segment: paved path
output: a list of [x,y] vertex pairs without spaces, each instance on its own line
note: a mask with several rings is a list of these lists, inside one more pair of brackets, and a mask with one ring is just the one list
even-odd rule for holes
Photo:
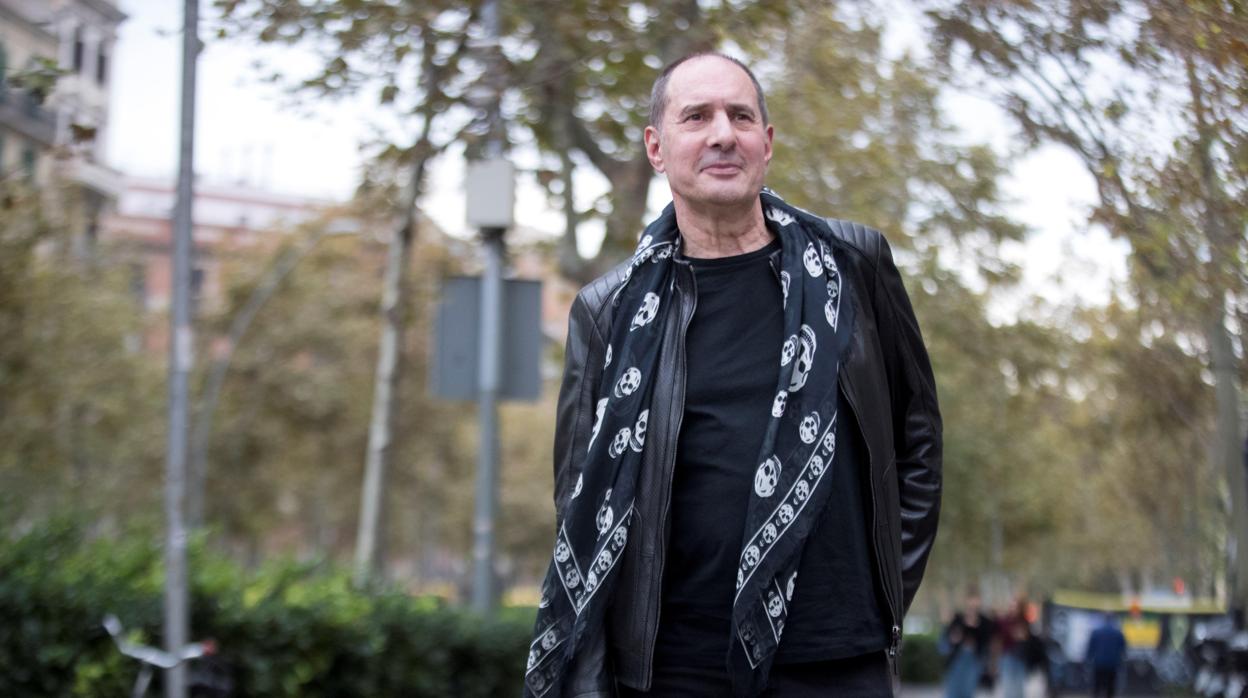
[[[944,698],[943,687],[939,685],[903,685],[897,698]],[[1045,686],[1043,676],[1038,673],[1033,673],[1028,679],[1025,689],[1025,698],[1045,698]],[[1000,691],[981,690],[977,693],[976,698],[998,698]],[[1084,698],[1076,694],[1065,693],[1062,698]]]

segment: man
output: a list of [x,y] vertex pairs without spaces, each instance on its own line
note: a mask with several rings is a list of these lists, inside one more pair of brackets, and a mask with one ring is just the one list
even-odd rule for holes
[[1092,696],[1096,698],[1102,696],[1113,698],[1116,688],[1118,672],[1124,658],[1126,647],[1125,637],[1121,630],[1116,626],[1113,614],[1105,613],[1101,625],[1092,631],[1089,637],[1086,654],[1086,661],[1091,666],[1093,674],[1093,683]]
[[909,302],[883,237],[861,226],[814,217],[762,189],[774,136],[758,81],[743,64],[717,53],[685,57],[664,70],[655,83],[644,145],[653,167],[667,177],[674,202],[646,228],[633,258],[583,289],[572,306],[555,444],[557,539],[528,659],[526,694],[533,696],[878,696],[892,693],[887,662],[896,655],[903,615],[917,589],[935,534],[940,492],[941,427],[930,366]]

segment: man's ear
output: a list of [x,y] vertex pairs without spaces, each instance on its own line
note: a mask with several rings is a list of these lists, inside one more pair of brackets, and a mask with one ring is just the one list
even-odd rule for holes
[[653,126],[646,126],[644,133],[644,142],[647,156],[650,163],[657,173],[665,173],[663,158],[660,151],[660,135],[658,129]]
[[772,124],[768,124],[765,129],[766,137],[766,144],[764,158],[765,164],[769,164],[773,154],[774,129]]

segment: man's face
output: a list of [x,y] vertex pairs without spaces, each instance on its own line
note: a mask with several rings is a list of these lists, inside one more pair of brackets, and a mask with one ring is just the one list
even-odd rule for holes
[[739,66],[719,57],[707,56],[689,60],[676,68],[668,80],[666,109],[659,128],[646,127],[645,140],[648,158],[656,171],[666,174],[673,197],[677,202],[699,208],[709,205],[740,205],[755,199],[762,188],[767,167],[772,155],[773,128],[763,123],[752,81]]

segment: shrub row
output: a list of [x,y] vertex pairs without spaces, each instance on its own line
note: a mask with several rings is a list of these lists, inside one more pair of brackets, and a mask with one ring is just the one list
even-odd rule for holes
[[[499,620],[487,621],[431,598],[417,598],[395,591],[364,594],[353,591],[344,572],[288,563],[251,574],[197,550],[192,555],[192,632],[195,639],[212,638],[218,649],[213,657],[195,661],[190,668],[193,694],[270,697],[447,696],[481,697],[518,695],[533,618],[532,609],[508,609]],[[140,665],[120,654],[101,624],[106,613],[116,614],[130,631],[131,641],[161,645],[162,579],[160,552],[153,544],[86,540],[78,527],[58,524],[0,543],[0,696],[40,696],[129,697]],[[159,695],[159,675],[148,694]]]
[[[282,564],[251,574],[193,545],[191,592],[193,638],[214,640],[218,652],[189,666],[193,695],[280,697],[479,697],[519,695],[534,609],[506,609],[498,620],[487,621],[428,597],[414,597],[395,591],[366,594],[353,591],[345,573],[312,565]],[[56,523],[15,539],[0,539],[0,697],[88,696],[98,698],[129,696],[139,669],[138,662],[120,654],[101,622],[108,612],[121,618],[134,642],[161,646],[162,562],[159,549],[150,542],[87,540],[78,526]],[[943,665],[933,636],[913,635],[906,638],[900,666],[901,679],[909,684],[938,682]],[[148,695],[159,695],[159,674]]]

